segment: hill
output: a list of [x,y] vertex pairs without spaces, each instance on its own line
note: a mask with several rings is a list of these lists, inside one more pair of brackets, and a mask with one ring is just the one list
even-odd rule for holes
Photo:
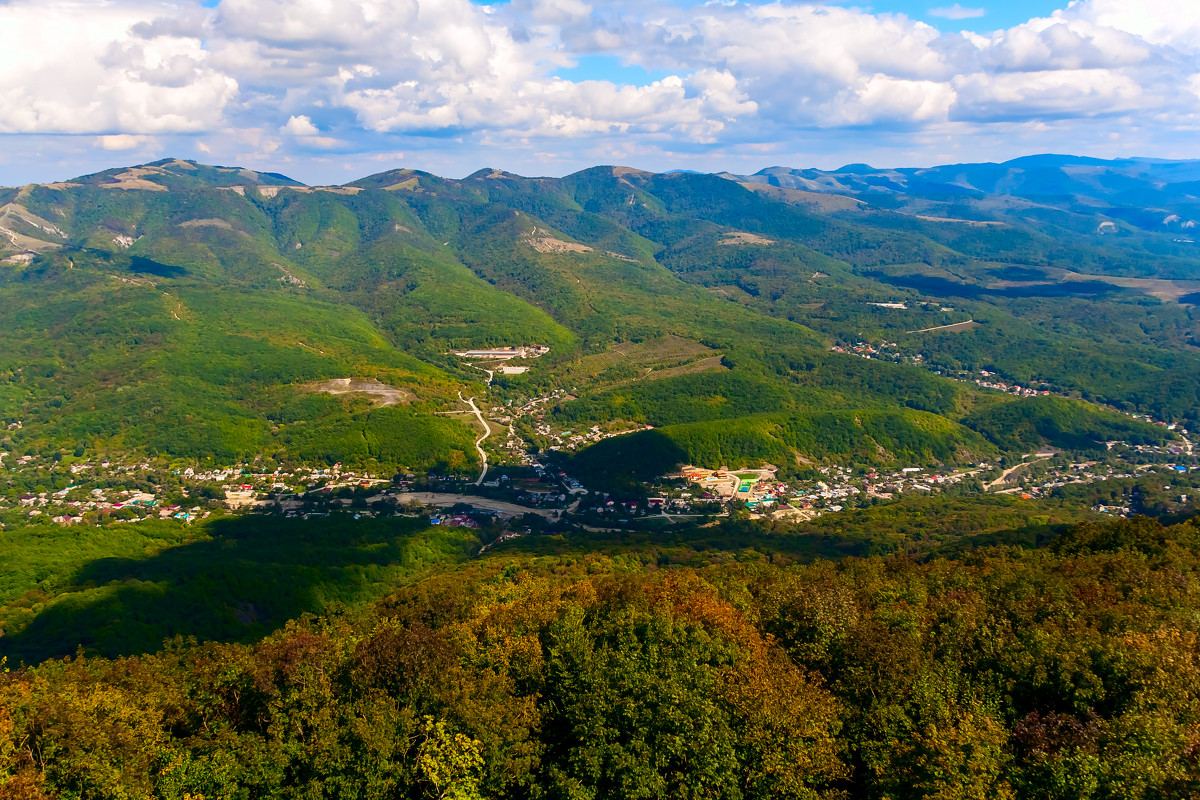
[[[1169,421],[1197,420],[1200,357],[1191,352],[1192,311],[1106,274],[1065,280],[1060,263],[1118,258],[1108,244],[1065,243],[1013,223],[954,225],[891,202],[950,174],[900,171],[886,193],[867,168],[855,167],[804,192],[856,192],[864,201],[828,208],[716,176],[597,167],[559,179],[531,179],[492,169],[455,181],[416,171],[395,169],[338,187],[308,187],[281,175],[168,160],[5,193],[1,243],[0,413],[11,427],[6,446],[20,454],[157,454],[167,458],[337,463],[382,470],[439,468],[471,473],[478,461],[459,398],[487,393],[496,406],[568,389],[545,408],[558,427],[634,422],[667,428],[696,464],[736,458],[804,463],[842,458],[941,462],[979,459],[1017,442],[967,418],[984,400],[970,376],[983,370]],[[549,347],[548,354],[485,388],[483,372],[451,351],[529,345]],[[1113,170],[1159,177],[1167,165],[1081,165],[1036,161],[1004,170]],[[399,402],[382,405],[377,396],[321,392],[327,381],[353,378],[382,383]],[[895,341],[894,358],[865,361],[839,351],[872,339]],[[836,445],[798,433],[815,425],[834,425],[857,443]],[[773,169],[754,177],[792,192],[800,177]],[[1013,251],[1033,246],[1043,266],[1014,266]],[[972,176],[972,197],[1013,184]],[[873,419],[874,432],[859,440],[849,420]]]
[[[0,797],[319,797],[1162,798],[1200,795],[1196,574],[1200,574],[1200,463],[1189,432],[1200,424],[1200,262],[1184,240],[1195,164],[1046,157],[999,164],[888,171],[854,164],[832,173],[776,169],[744,177],[597,167],[561,178],[527,178],[488,168],[459,181],[399,168],[334,187],[309,187],[282,175],[170,159],[55,183],[0,190]],[[1137,203],[1177,217],[1158,229],[1133,213]]]
[[[313,794],[481,797],[569,796],[680,797],[704,793],[743,798],[1044,796],[1175,797],[1194,795],[1200,774],[1191,752],[1197,709],[1191,688],[1200,677],[1195,658],[1197,527],[1140,520],[1045,529],[1041,547],[983,547],[950,559],[876,558],[798,564],[787,552],[795,537],[741,538],[737,530],[649,544],[557,539],[558,553],[543,555],[512,548],[466,563],[454,563],[467,539],[406,529],[383,548],[404,552],[426,537],[447,565],[440,573],[401,585],[369,609],[306,617],[246,644],[175,639],[160,651],[121,658],[80,657],[0,674],[0,775],[10,796],[288,796]],[[366,544],[386,532],[374,527],[350,552],[370,565]]]

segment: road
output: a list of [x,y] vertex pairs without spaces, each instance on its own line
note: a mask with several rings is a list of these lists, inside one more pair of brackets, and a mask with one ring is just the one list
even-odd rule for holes
[[491,434],[492,430],[476,405],[473,398],[463,400],[461,393],[459,393],[460,400],[468,404],[480,423],[483,427],[485,432],[475,443],[476,449],[480,457],[482,466],[482,471],[479,477],[475,482],[476,487],[481,485],[488,471],[488,466],[486,454],[481,445]]
[[488,377],[487,384],[489,386],[492,384],[494,376],[494,370],[489,369],[473,364],[469,365],[486,373]]
[[550,519],[555,518],[559,512],[555,509],[540,509],[525,507],[512,503],[471,495],[444,493],[420,492],[422,493],[402,493],[397,495],[397,501],[402,505],[414,500],[426,505],[449,507],[459,504],[467,504],[479,509],[494,511],[515,516],[531,513]]
[[977,323],[972,319],[966,321],[952,324],[938,326],[912,331],[907,331],[908,334],[930,332],[941,330],[953,330],[951,331],[965,330],[975,326]]
[[1003,471],[999,477],[986,485],[985,489],[991,491],[996,487],[1005,484],[1010,476],[1016,472],[1037,463],[1047,460],[1047,458],[1040,458],[1034,461],[1025,461]]

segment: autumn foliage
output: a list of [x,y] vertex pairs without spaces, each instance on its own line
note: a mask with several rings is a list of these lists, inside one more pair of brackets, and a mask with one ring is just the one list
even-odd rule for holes
[[957,560],[865,559],[785,565],[749,555],[663,569],[634,568],[618,557],[594,555],[479,561],[399,590],[368,612],[299,619],[254,646],[174,640],[156,654],[113,660],[79,657],[0,676],[0,797],[9,798],[850,798],[1169,798],[1200,793],[1200,554],[1196,526],[1138,520],[1072,528],[1044,549],[992,548],[967,552]]

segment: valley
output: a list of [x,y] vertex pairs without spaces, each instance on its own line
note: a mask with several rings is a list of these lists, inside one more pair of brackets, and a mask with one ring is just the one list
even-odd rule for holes
[[[166,160],[52,184],[0,191],[8,233],[0,286],[6,309],[0,354],[0,404],[11,468],[21,458],[168,463],[199,470],[213,463],[270,463],[282,469],[348,469],[379,476],[440,474],[484,484],[499,468],[525,469],[551,456],[589,491],[645,494],[649,482],[684,465],[740,470],[778,463],[781,481],[801,479],[814,469],[963,471],[1053,446],[1085,460],[1113,441],[1128,449],[1166,447],[1175,429],[1200,426],[1200,321],[1187,300],[1200,282],[1178,276],[1192,255],[1175,247],[1179,227],[1193,217],[1190,195],[1165,189],[1163,224],[1028,188],[1053,178],[1101,192],[1072,162],[1004,166],[1042,177],[996,191],[997,167],[980,164],[969,188],[949,200],[927,173],[892,172],[881,183],[858,167],[847,173],[765,171],[755,176],[661,175],[601,166],[559,179],[530,179],[491,169],[455,181],[408,169],[382,173],[339,187],[306,187],[279,175]],[[1102,162],[1086,169],[1160,182],[1155,163]],[[632,482],[609,479],[621,458],[647,466]],[[1172,252],[1151,271],[1143,254]],[[1064,214],[1081,221],[1066,233]]]
[[[0,523],[7,534],[102,536],[117,527],[186,532],[241,517],[295,521],[439,520],[504,537],[496,553],[533,530],[675,535],[706,525],[784,526],[795,536],[879,509],[975,501],[983,509],[1000,494],[1038,514],[1179,513],[1194,506],[1198,462],[1189,438],[1200,422],[1200,317],[1188,300],[1200,284],[1200,257],[1179,245],[1177,227],[1106,206],[977,184],[954,197],[897,173],[885,184],[854,174],[723,176],[599,167],[552,180],[487,169],[459,181],[411,170],[386,171],[339,187],[306,187],[281,175],[168,160],[45,185],[3,191],[0,354]],[[1088,167],[1152,183],[1160,180],[1154,164],[1112,162]],[[1158,195],[1181,225],[1197,215],[1185,190]],[[1036,169],[1079,181],[1079,168],[1045,162]]]
[[[0,791],[9,771],[31,786],[81,786],[110,766],[113,787],[144,779],[151,790],[78,790],[78,796],[317,796],[430,796],[1043,797],[1045,766],[1108,786],[1106,796],[1172,796],[1185,777],[1161,778],[1159,794],[1116,791],[1149,774],[1194,775],[1192,686],[1200,423],[1200,257],[1183,241],[1197,210],[1190,164],[1045,160],[927,170],[767,170],[749,177],[595,167],[560,178],[527,178],[490,168],[458,180],[402,168],[337,186],[304,186],[285,176],[172,159],[0,192]],[[715,772],[691,757],[725,752],[719,791],[675,792],[646,770],[648,789],[592,791],[586,759],[623,759],[622,776],[668,752],[680,753],[680,786],[703,787]],[[449,763],[474,794],[430,789]],[[1020,791],[990,792],[1002,770]],[[976,791],[961,791],[965,777],[987,768]]]

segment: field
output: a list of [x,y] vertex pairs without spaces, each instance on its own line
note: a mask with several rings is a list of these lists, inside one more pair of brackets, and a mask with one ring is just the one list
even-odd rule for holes
[[697,341],[673,335],[669,335],[644,341],[616,343],[603,352],[590,355],[558,365],[556,371],[559,380],[565,384],[583,384],[595,388],[620,384],[638,380],[666,378],[694,373],[723,369],[720,353]]

